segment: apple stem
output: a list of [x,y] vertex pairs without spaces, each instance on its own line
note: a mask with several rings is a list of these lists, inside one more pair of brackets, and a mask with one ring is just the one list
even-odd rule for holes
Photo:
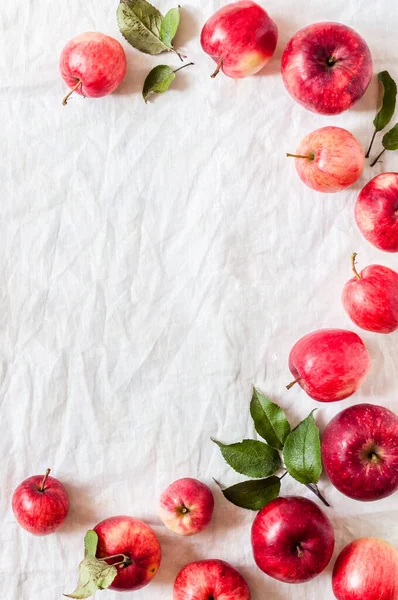
[[217,66],[216,70],[214,72],[211,76],[211,78],[215,78],[217,76],[221,69],[223,64],[223,59],[221,58],[218,63]]
[[378,464],[380,462],[379,457],[375,452],[372,452],[370,456],[370,462],[373,464]]
[[297,378],[286,386],[286,389],[290,390],[295,384],[300,382],[301,381],[301,377],[299,377]]
[[371,149],[376,135],[377,131],[375,130],[371,139],[369,147],[365,156],[365,158],[368,158],[370,154]]
[[296,549],[297,555],[300,559],[303,555],[302,549],[300,545],[301,544],[296,544]]
[[69,92],[64,98],[62,102],[62,105],[65,106],[67,105],[67,102],[69,98],[77,89],[81,84],[82,86],[82,81],[79,79],[77,83]]
[[310,160],[310,161],[314,160],[314,156],[313,154],[305,155],[300,155],[296,154],[286,153],[287,158],[288,157],[291,157],[303,159]]
[[123,565],[127,566],[132,565],[134,561],[131,558],[121,553],[101,558],[101,560],[106,561],[116,558],[121,557],[123,558],[123,560],[119,562],[113,564],[112,566],[118,566]]
[[357,253],[354,252],[351,257],[352,270],[356,278],[360,281],[361,277],[356,268],[356,261]]
[[330,505],[327,501],[323,496],[319,490],[316,484],[305,484],[305,486],[317,496],[322,502],[325,506],[330,507]]
[[192,62],[188,63],[180,67],[173,71],[175,73],[176,73],[181,70],[187,67],[188,66],[195,65],[193,64],[195,63]]
[[380,158],[386,150],[385,147],[376,158],[370,165],[372,167],[377,163]]
[[42,481],[38,489],[39,489],[40,492],[44,492],[45,490],[45,485],[47,481],[49,475],[51,471],[51,469],[47,469],[44,476]]

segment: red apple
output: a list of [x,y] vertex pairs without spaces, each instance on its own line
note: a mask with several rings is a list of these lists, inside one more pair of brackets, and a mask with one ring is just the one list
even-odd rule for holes
[[56,479],[50,476],[50,469],[47,469],[46,474],[33,476],[23,481],[15,490],[12,499],[12,506],[13,512],[17,521],[22,528],[37,536],[42,536],[50,534],[57,530],[62,524],[66,518],[69,510],[69,500],[67,492],[62,483]]
[[376,176],[364,186],[357,199],[355,210],[355,218],[358,226],[361,232],[367,240],[377,248],[387,252],[398,252],[398,173],[389,172],[380,174]]
[[[109,589],[120,591],[130,591],[137,590],[147,585],[153,578],[157,572],[161,561],[161,550],[159,542],[153,530],[144,522],[135,518],[127,516],[119,516],[106,519],[99,523],[94,529],[98,536],[97,558],[103,558],[125,554],[132,563],[120,569]],[[113,560],[109,560],[109,564],[117,562],[117,558]]]
[[392,546],[383,540],[375,538],[360,538],[347,545],[339,555],[334,567],[332,581],[334,595],[339,600],[398,600],[398,551]]
[[364,153],[358,141],[349,131],[339,127],[327,126],[316,130],[304,137],[298,147],[295,154],[286,154],[290,157],[295,157],[295,165],[300,178],[308,186],[314,190],[327,193],[340,191],[356,182],[363,172],[365,158]]
[[365,378],[371,366],[371,361],[367,349],[359,336],[354,332],[338,329],[321,329],[308,334],[301,338],[293,347],[289,356],[289,367],[295,379],[288,387],[289,390],[296,382],[305,390],[310,397],[321,402],[331,402],[345,399],[357,391]]
[[370,265],[358,273],[355,264],[356,252],[352,256],[352,269],[355,275],[344,285],[342,296],[342,303],[347,313],[354,323],[363,329],[374,332],[388,334],[398,329],[398,273],[387,267],[380,265]]
[[68,42],[62,51],[60,58],[60,69],[62,77],[71,90],[63,100],[65,106],[69,97],[74,92],[86,97],[98,98],[112,93],[121,83],[126,73],[126,57],[122,46],[118,41],[102,33],[96,32],[87,32],[75,37]]
[[264,573],[280,581],[288,583],[300,583],[311,580],[322,572],[330,561],[334,548],[334,534],[332,526],[329,520],[319,507],[313,502],[305,498],[292,496],[288,497],[279,497],[268,504],[259,512],[254,520],[252,528],[252,545],[255,562]]
[[250,0],[242,0],[227,5],[218,10],[205,24],[201,33],[201,44],[203,49],[217,64],[217,68],[212,77],[216,76],[221,69],[229,77],[236,78],[243,78],[254,74],[261,70],[270,60],[275,50],[278,36],[277,26],[264,9],[256,3]]
[[347,496],[356,500],[367,501],[377,500],[390,495],[398,489],[398,416],[385,407],[369,404],[359,404],[343,410],[330,421],[325,430],[322,439],[322,459],[325,470],[331,482],[339,491]]
[[178,574],[174,584],[173,596],[173,600],[250,600],[250,592],[247,584],[243,577],[230,565],[223,561],[215,559],[193,562],[185,566]]
[[185,536],[192,535],[198,533],[207,527],[211,520],[214,507],[214,499],[211,490],[204,484],[196,479],[188,478],[182,478],[169,485],[161,496],[159,506],[159,516],[166,527],[175,533]]
[[297,32],[288,43],[283,53],[282,60],[282,77],[288,92],[295,100],[307,109],[319,114],[335,115],[347,110],[363,96],[370,82],[372,74],[372,59],[368,46],[361,36],[352,29],[340,23],[326,22],[320,22],[306,27]]

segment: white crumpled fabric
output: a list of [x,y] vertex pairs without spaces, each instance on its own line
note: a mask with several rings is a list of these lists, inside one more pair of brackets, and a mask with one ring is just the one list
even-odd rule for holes
[[[128,596],[138,600],[172,599],[172,581],[186,562],[214,556],[231,562],[247,578],[254,600],[331,600],[331,565],[317,580],[297,586],[280,583],[264,575],[253,563],[249,533],[254,514],[228,504],[212,481],[212,477],[228,485],[243,479],[226,466],[210,436],[230,442],[255,435],[248,408],[253,383],[285,408],[294,425],[317,406],[317,421],[322,429],[334,414],[356,402],[375,402],[398,411],[398,334],[383,336],[360,332],[374,360],[371,372],[358,394],[346,401],[324,406],[313,401],[297,386],[288,392],[284,387],[291,379],[286,360],[291,346],[303,334],[321,327],[355,328],[339,303],[341,290],[350,273],[350,254],[356,250],[360,268],[376,261],[398,269],[398,258],[372,248],[357,230],[352,214],[358,190],[374,175],[384,170],[397,170],[398,154],[387,153],[382,164],[368,168],[353,188],[334,195],[316,193],[300,183],[292,160],[284,158],[307,132],[329,124],[347,127],[366,147],[371,136],[377,93],[376,77],[364,97],[351,111],[336,117],[317,116],[300,107],[287,95],[279,73],[281,53],[288,39],[303,26],[321,20],[339,20],[356,29],[368,41],[374,60],[374,74],[386,68],[398,78],[397,7],[393,1],[321,0],[270,0],[264,5],[280,27],[279,43],[273,60],[260,75],[236,82],[223,76],[210,80],[214,64],[200,49],[199,35],[202,24],[224,1],[192,0],[184,6],[177,44],[196,65],[181,72],[171,90],[146,106],[140,94],[145,76],[155,64],[181,65],[176,55],[146,56],[128,46],[117,30],[114,0],[75,0],[68,2],[18,0],[1,6],[1,48],[0,359],[2,486],[0,511],[1,589],[6,600],[55,600],[75,587],[85,531],[107,516],[127,514],[145,519],[159,535],[164,555],[159,573],[149,586]],[[128,55],[128,75],[118,92],[98,101],[75,96],[65,109],[60,102],[66,90],[58,71],[58,56],[67,39],[87,30],[100,30],[120,39]],[[59,533],[37,539],[19,528],[10,509],[12,492],[20,480],[49,468],[67,486],[71,501],[71,514]],[[183,540],[164,529],[156,514],[157,498],[166,485],[182,476],[197,477],[211,485],[216,499],[215,517],[207,532]],[[344,498],[324,478],[320,486],[334,508],[327,510],[336,530],[336,554],[351,540],[362,535],[379,536],[398,544],[397,496],[367,505]],[[307,489],[286,477],[282,492],[312,496]],[[112,600],[121,596],[108,590],[97,595]],[[156,0],[162,12],[176,4]],[[373,153],[381,149],[379,135]]]

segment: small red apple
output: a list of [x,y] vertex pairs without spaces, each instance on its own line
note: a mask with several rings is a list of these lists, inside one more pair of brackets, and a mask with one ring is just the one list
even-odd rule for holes
[[282,60],[282,77],[288,92],[295,100],[306,108],[316,113],[331,115],[338,114],[348,109],[362,97],[370,82],[372,74],[372,59],[368,46],[361,36],[352,29],[340,23],[322,22],[307,26],[296,33],[288,43],[283,53]]
[[339,491],[347,496],[356,500],[369,501],[381,499],[395,492],[398,488],[398,416],[385,407],[369,404],[359,404],[343,410],[330,421],[325,430],[322,439],[322,459],[325,470],[331,482]]
[[380,174],[376,176],[364,186],[357,199],[355,210],[355,218],[358,226],[361,232],[367,240],[377,248],[387,252],[398,252],[398,173],[389,172]]
[[344,399],[356,392],[365,378],[371,366],[371,361],[367,350],[361,338],[354,332],[338,329],[321,329],[303,336],[293,347],[289,356],[289,368],[296,380],[287,386],[289,390],[296,382],[305,390],[310,397],[321,402],[332,402]]
[[159,516],[166,527],[175,533],[185,536],[192,535],[198,533],[207,527],[211,520],[214,507],[214,499],[211,491],[208,486],[195,479],[189,478],[182,478],[169,485],[161,496],[159,506]]
[[12,506],[13,512],[17,521],[22,528],[37,536],[42,536],[50,534],[57,530],[62,524],[66,518],[69,510],[69,500],[67,492],[62,483],[56,479],[50,476],[50,469],[47,469],[45,475],[39,475],[33,476],[23,481],[15,490],[12,499]]
[[[147,585],[153,578],[157,572],[161,561],[161,550],[159,542],[153,530],[144,522],[135,518],[127,516],[118,516],[106,519],[99,523],[94,529],[98,536],[97,558],[103,558],[122,555],[127,556],[131,564],[127,564],[120,569],[109,589],[120,591],[130,591],[137,590]],[[118,559],[106,561],[112,564]]]
[[96,32],[88,32],[77,36],[70,40],[63,49],[60,58],[60,69],[62,77],[71,90],[62,101],[65,106],[69,97],[74,92],[86,97],[98,98],[112,93],[121,83],[126,73],[126,57],[122,46],[117,40],[102,33]]
[[230,565],[223,561],[214,559],[193,562],[185,566],[178,574],[174,584],[173,595],[173,600],[251,600],[250,592],[247,584],[243,577]]
[[346,546],[339,555],[335,564],[332,579],[333,591],[337,600],[398,600],[398,551],[392,546],[383,540],[375,538],[359,538]]
[[363,329],[374,332],[388,334],[398,329],[398,273],[387,267],[380,265],[370,265],[358,273],[355,264],[356,252],[352,256],[352,269],[355,275],[344,286],[342,294],[342,303],[347,313],[354,323]]
[[217,68],[212,77],[216,76],[221,69],[229,77],[236,78],[243,78],[254,74],[261,70],[270,60],[276,48],[278,33],[277,26],[264,9],[256,3],[250,0],[243,0],[222,6],[205,24],[201,33],[201,44],[204,51],[211,56],[217,64]]
[[295,157],[295,165],[300,178],[308,186],[317,191],[329,193],[339,191],[355,183],[363,172],[365,158],[364,153],[358,141],[349,131],[339,127],[327,126],[316,130],[304,137],[298,147],[295,154],[286,154],[290,157]]
[[332,526],[329,520],[319,507],[313,502],[305,498],[291,496],[289,497],[279,497],[268,504],[259,512],[254,520],[252,528],[252,545],[255,562],[264,573],[280,581],[288,583],[300,583],[311,580],[323,571],[328,564],[332,556],[334,548],[334,534]]

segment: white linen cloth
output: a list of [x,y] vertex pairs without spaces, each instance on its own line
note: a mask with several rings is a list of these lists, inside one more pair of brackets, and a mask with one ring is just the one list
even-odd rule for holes
[[[140,94],[145,76],[155,64],[181,65],[176,55],[146,56],[131,48],[119,35],[115,14],[117,1],[92,0],[65,2],[18,0],[1,4],[1,50],[0,375],[2,477],[1,516],[1,589],[6,600],[53,600],[74,589],[85,531],[107,516],[127,514],[144,519],[157,531],[164,552],[159,573],[150,585],[130,596],[137,600],[172,599],[172,584],[179,569],[189,561],[212,557],[228,560],[247,578],[254,600],[332,600],[331,565],[320,577],[299,587],[280,583],[264,575],[253,563],[249,533],[254,514],[228,504],[211,480],[213,476],[226,485],[243,479],[226,466],[210,436],[230,442],[255,435],[248,408],[253,383],[285,408],[294,425],[317,406],[317,423],[323,428],[334,414],[356,402],[375,402],[398,411],[398,334],[383,336],[359,331],[345,314],[339,300],[343,284],[350,276],[350,254],[356,250],[360,268],[375,262],[398,268],[398,258],[370,247],[354,225],[353,210],[358,191],[374,175],[385,170],[397,170],[398,153],[386,153],[382,164],[366,169],[359,182],[346,192],[330,195],[313,192],[299,181],[292,159],[284,158],[310,130],[332,124],[350,129],[366,148],[372,133],[377,94],[376,77],[364,97],[353,109],[337,117],[316,116],[295,103],[287,94],[280,75],[280,58],[286,42],[300,27],[322,20],[340,21],[356,29],[370,45],[376,73],[386,68],[398,79],[397,2],[268,0],[264,5],[279,26],[279,41],[273,61],[257,76],[237,81],[221,75],[210,80],[215,64],[200,49],[199,34],[206,19],[224,2],[193,0],[184,5],[177,45],[196,65],[181,72],[169,92],[145,106]],[[313,401],[297,386],[288,392],[284,387],[291,379],[286,360],[291,346],[303,334],[321,327],[345,327],[359,332],[371,352],[373,368],[359,393],[345,401],[324,406]],[[67,40],[86,30],[99,30],[121,40],[128,57],[128,75],[117,93],[102,99],[73,98],[65,109],[60,103],[67,90],[58,72],[58,56]],[[71,501],[71,514],[59,533],[37,539],[18,527],[11,511],[12,492],[20,481],[47,468],[68,487]],[[168,484],[182,476],[197,477],[212,486],[216,501],[215,518],[207,531],[186,540],[166,531],[156,516],[157,497]],[[327,511],[336,529],[336,555],[350,540],[363,535],[376,535],[398,544],[397,495],[368,505],[345,498],[323,478],[320,486],[332,505]],[[301,485],[285,477],[282,492],[315,498]],[[157,0],[163,13],[177,3]],[[112,600],[121,596],[109,591],[97,595]],[[372,154],[382,148],[379,134]]]

